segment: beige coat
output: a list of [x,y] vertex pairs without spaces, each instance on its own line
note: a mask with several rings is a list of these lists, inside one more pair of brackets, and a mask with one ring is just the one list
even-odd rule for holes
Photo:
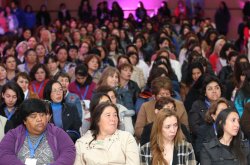
[[129,165],[138,165],[140,164],[138,147],[135,140],[133,136],[128,132],[117,130],[113,135],[109,137],[104,140],[97,140],[93,141],[89,146],[89,144],[93,139],[91,131],[88,131],[84,136],[77,140],[76,145],[75,143],[76,149],[76,157],[74,165]]
[[[156,101],[154,100],[150,100],[150,101],[143,103],[137,116],[137,118],[135,126],[135,135],[139,140],[142,133],[144,126],[148,124],[153,122],[154,121],[156,116],[155,111],[155,105]],[[177,100],[175,100],[176,108],[176,113],[179,118],[181,123],[184,124],[189,130],[188,117],[188,116],[185,108],[182,102]]]
[[5,134],[4,133],[5,126],[7,121],[7,118],[6,118],[2,116],[0,116],[0,143]]

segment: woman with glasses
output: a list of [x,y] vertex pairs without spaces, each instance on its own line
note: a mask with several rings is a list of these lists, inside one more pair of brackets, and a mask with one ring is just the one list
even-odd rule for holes
[[57,81],[53,80],[50,80],[46,85],[44,91],[44,99],[50,101],[50,112],[52,116],[51,120],[57,127],[61,128],[68,133],[68,134],[74,142],[80,137],[79,129],[81,125],[81,120],[78,113],[76,106],[72,104],[66,103],[64,101],[63,88],[61,84]]

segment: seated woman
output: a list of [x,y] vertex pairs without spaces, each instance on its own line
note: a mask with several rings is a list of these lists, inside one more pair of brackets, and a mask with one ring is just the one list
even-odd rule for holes
[[168,164],[174,164],[172,165],[181,164],[196,165],[195,154],[192,145],[184,140],[184,136],[181,130],[180,124],[179,120],[177,116],[173,111],[167,110],[161,110],[157,115],[154,123],[152,129],[150,141],[141,147],[140,153],[141,163],[145,165]]
[[44,89],[46,85],[49,80],[49,72],[44,64],[37,64],[31,69],[30,74],[31,81],[29,87],[30,90],[38,95],[40,99],[43,99],[43,95]]
[[97,164],[103,165],[110,164],[118,164],[139,165],[139,155],[137,145],[135,140],[133,136],[129,133],[124,131],[118,130],[119,117],[118,116],[118,110],[115,105],[108,102],[106,102],[98,105],[91,113],[91,117],[92,117],[90,129],[85,135],[76,142],[76,147],[77,153],[74,165]]
[[205,115],[206,113],[211,104],[212,103],[218,100],[221,96],[223,92],[223,87],[221,83],[217,77],[211,76],[207,76],[204,80],[202,84],[200,99],[195,101],[192,106],[191,110],[189,112],[188,116],[190,128],[192,134],[195,141],[196,135],[197,137],[197,132],[200,126],[205,124],[205,119],[204,121]]
[[195,140],[194,149],[196,154],[196,158],[199,162],[201,147],[202,149],[202,143],[211,141],[212,139],[216,137],[217,132],[216,130],[216,126],[215,122],[217,117],[221,111],[229,107],[231,107],[230,106],[229,102],[225,99],[223,98],[219,98],[216,102],[212,103],[205,115],[205,125],[200,126],[197,133],[197,137]]
[[60,82],[63,88],[64,98],[66,103],[70,103],[76,105],[79,115],[80,119],[84,118],[84,116],[81,103],[79,96],[75,94],[68,91],[68,87],[70,82],[70,77],[68,73],[60,72],[54,77],[55,80]]
[[52,124],[49,124],[47,116],[48,110],[44,102],[40,100],[36,99],[29,99],[24,101],[20,107],[21,117],[23,124],[12,130],[5,135],[0,144],[0,156],[1,164],[52,164],[68,165],[73,164],[75,157],[75,148],[73,143],[64,131],[56,127]]
[[100,94],[107,94],[109,97],[112,103],[116,105],[118,109],[119,113],[120,123],[120,130],[122,126],[122,130],[129,132],[133,135],[134,133],[134,128],[132,120],[132,116],[134,116],[135,112],[133,110],[129,110],[125,107],[117,102],[117,95],[114,89],[108,86],[99,86],[95,91],[95,94],[94,96],[95,98],[96,94],[102,93]]
[[[164,109],[166,110],[167,109],[172,111],[176,113],[178,110],[176,108],[176,104],[174,99],[166,97],[162,97],[157,100],[155,104],[155,108],[154,111],[157,116],[157,113]],[[144,126],[140,141],[141,146],[142,146],[150,141],[150,136],[152,128],[154,122],[153,122]],[[181,129],[186,139],[186,141],[191,143],[191,138],[190,133],[185,125],[181,123]]]
[[39,96],[28,88],[30,81],[31,80],[29,76],[26,72],[19,72],[14,79],[15,82],[22,88],[24,95],[24,99],[35,98],[39,98]]
[[239,164],[246,165],[250,163],[249,148],[249,143],[247,140],[243,140],[241,135],[240,128],[239,120],[240,118],[238,114],[235,110],[231,108],[228,108],[222,111],[221,111],[216,120],[215,125],[216,123],[217,136],[209,142],[203,144],[203,148],[202,148],[200,157],[201,161],[201,165],[212,165],[233,164]]
[[64,101],[63,92],[63,88],[61,84],[59,82],[54,80],[50,80],[45,87],[44,92],[44,99],[45,99],[51,102],[50,106],[51,114],[52,112],[52,117],[51,122],[53,122],[57,127],[61,128],[68,133],[71,138],[74,142],[80,137],[79,129],[81,125],[81,121],[76,107],[74,104],[65,103]]
[[97,85],[98,87],[103,86],[107,86],[111,87],[116,90],[117,96],[117,102],[124,106],[130,110],[134,110],[134,106],[133,99],[130,92],[129,91],[122,88],[119,85],[120,72],[116,68],[112,67],[107,67],[102,73],[102,75]]
[[1,90],[0,107],[0,115],[7,118],[7,121],[4,130],[5,133],[9,131],[11,129],[16,127],[20,124],[22,123],[19,116],[18,109],[19,105],[21,104],[24,99],[24,95],[21,88],[20,88],[16,82],[7,82],[3,87],[2,92]]

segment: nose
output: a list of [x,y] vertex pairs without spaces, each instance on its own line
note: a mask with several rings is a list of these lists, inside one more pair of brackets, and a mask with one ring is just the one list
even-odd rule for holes
[[42,120],[42,116],[41,115],[37,115],[36,121],[41,121]]
[[175,132],[174,127],[172,125],[170,128],[170,132],[172,133]]

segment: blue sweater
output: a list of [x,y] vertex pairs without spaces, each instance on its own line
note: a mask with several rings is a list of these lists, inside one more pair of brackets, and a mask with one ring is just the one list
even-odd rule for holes
[[55,125],[60,128],[63,128],[62,117],[62,104],[60,103],[51,103],[53,114],[53,120]]

